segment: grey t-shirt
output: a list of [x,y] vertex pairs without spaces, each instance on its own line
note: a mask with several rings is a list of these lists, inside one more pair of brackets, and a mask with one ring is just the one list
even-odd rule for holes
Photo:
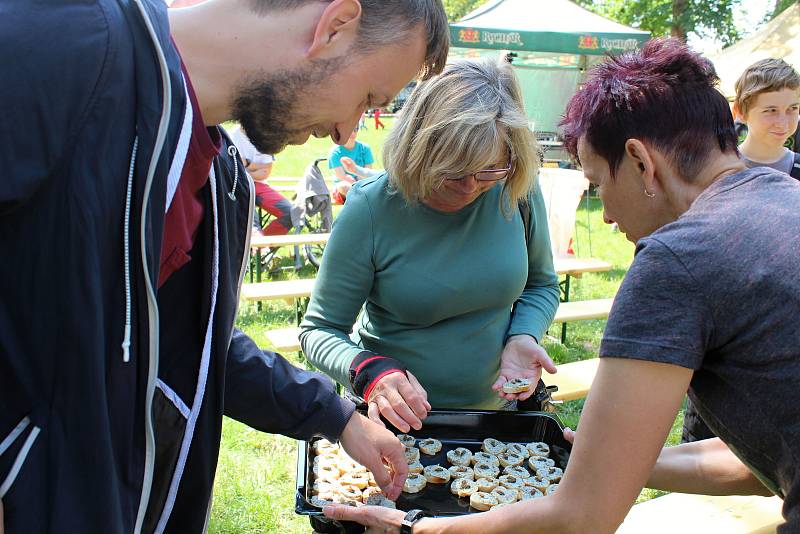
[[600,356],[638,359],[673,364],[696,370],[688,393],[705,421],[772,491],[784,498],[784,516],[788,522],[779,532],[800,532],[800,181],[762,167],[724,177],[710,186],[679,219],[638,242],[635,259],[615,299],[600,348]]
[[789,174],[790,173],[794,162],[795,152],[794,152],[784,147],[784,153],[782,157],[775,161],[770,163],[757,162],[749,159],[742,155],[742,159],[743,159],[748,168],[767,167]]

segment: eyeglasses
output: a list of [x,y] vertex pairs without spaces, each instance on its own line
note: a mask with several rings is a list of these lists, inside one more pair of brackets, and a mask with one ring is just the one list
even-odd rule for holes
[[492,182],[501,180],[507,178],[509,174],[513,171],[515,164],[515,159],[512,152],[509,149],[508,158],[509,162],[507,167],[501,168],[485,169],[468,174],[459,176],[445,176],[444,180],[453,181],[463,180],[469,177],[474,177],[476,181]]

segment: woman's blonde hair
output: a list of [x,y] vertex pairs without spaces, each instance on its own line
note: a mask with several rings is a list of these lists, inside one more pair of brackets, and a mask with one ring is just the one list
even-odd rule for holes
[[505,61],[483,58],[472,60],[460,60],[447,65],[442,73],[418,85],[408,100],[385,143],[383,157],[391,186],[402,193],[409,203],[425,200],[442,182],[445,176],[461,176],[494,166],[502,146],[511,148],[515,164],[512,174],[505,180],[502,211],[509,216],[519,201],[525,201],[533,188],[538,170],[538,147],[525,115],[521,90],[511,65]]

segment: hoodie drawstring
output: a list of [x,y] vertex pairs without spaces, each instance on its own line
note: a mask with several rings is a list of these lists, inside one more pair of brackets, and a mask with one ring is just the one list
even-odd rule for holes
[[228,154],[233,158],[234,166],[234,180],[232,188],[228,195],[231,200],[235,201],[236,197],[235,193],[238,181],[239,171],[238,166],[238,162],[236,156],[237,150],[234,145],[230,145],[227,150]]
[[130,360],[130,350],[132,303],[130,272],[130,245],[129,241],[130,213],[132,198],[133,177],[134,173],[136,157],[138,149],[138,134],[134,140],[130,162],[126,193],[126,198],[124,220],[124,271],[126,300],[125,323],[124,337],[121,345],[123,353],[123,362],[127,364]]

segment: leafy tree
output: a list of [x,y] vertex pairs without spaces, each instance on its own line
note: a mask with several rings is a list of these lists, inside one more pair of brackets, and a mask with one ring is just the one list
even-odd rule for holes
[[448,17],[448,20],[452,22],[458,20],[468,13],[487,2],[489,0],[443,0],[443,4]]
[[[742,0],[576,0],[577,3],[592,11],[627,25],[632,25],[651,32],[652,36],[673,36],[685,41],[688,33],[694,33],[702,37],[713,36],[718,38],[726,45],[731,44],[739,39],[740,35],[733,22],[733,8],[739,5]],[[792,0],[774,0],[779,3]]]
[[775,0],[773,8],[771,12],[767,14],[765,18],[765,22],[769,21],[781,14],[787,8],[800,0]]

